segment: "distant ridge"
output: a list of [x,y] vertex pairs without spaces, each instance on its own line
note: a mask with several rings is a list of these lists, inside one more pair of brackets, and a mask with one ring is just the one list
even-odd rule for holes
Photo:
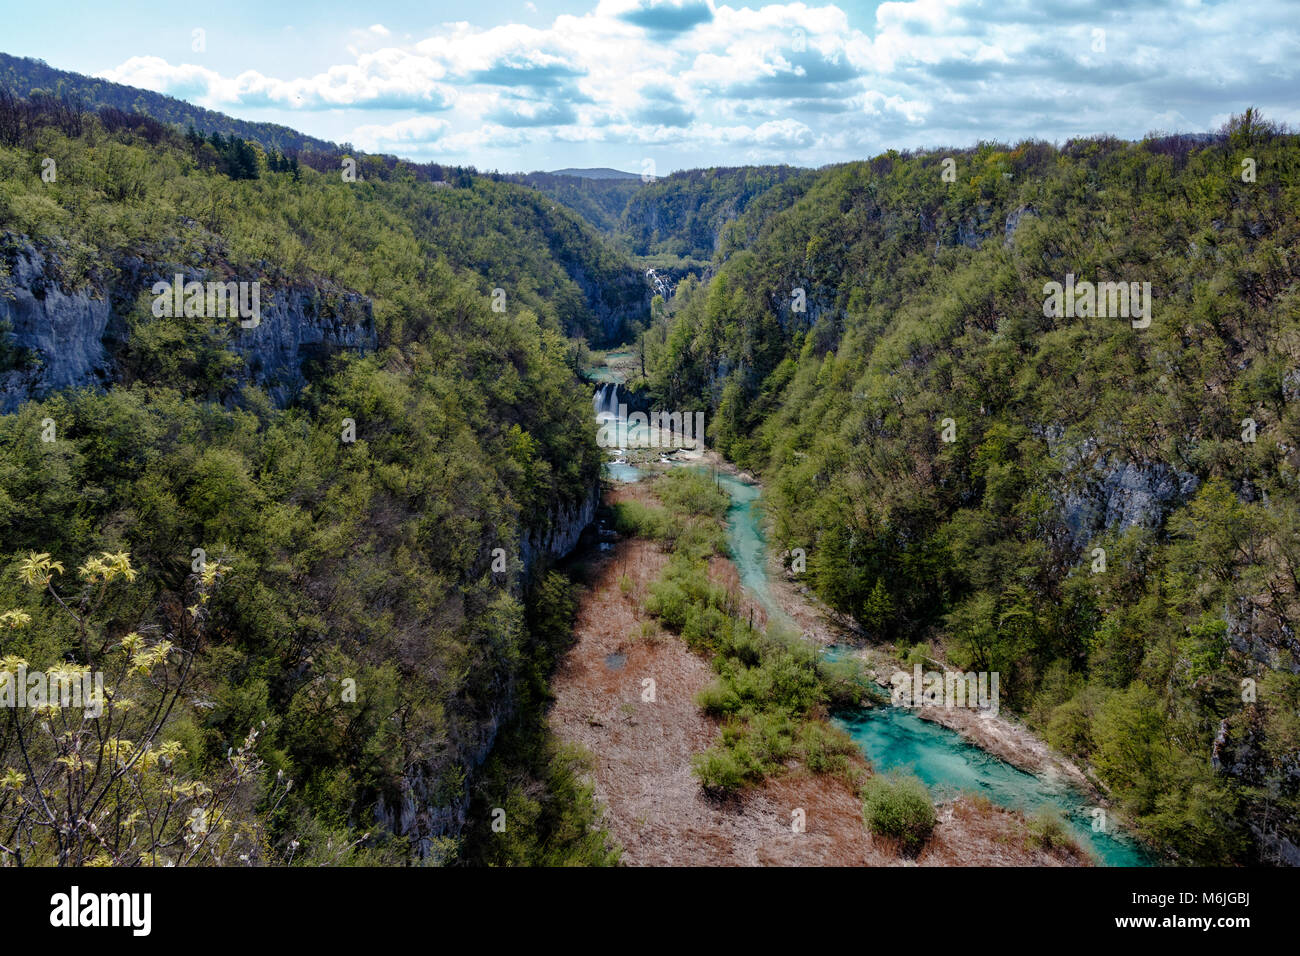
[[27,97],[37,90],[44,90],[56,96],[68,95],[90,108],[111,107],[127,112],[140,113],[166,123],[176,124],[183,129],[189,126],[206,135],[217,133],[227,136],[233,134],[269,149],[273,148],[288,152],[308,151],[335,152],[339,148],[336,144],[307,135],[280,124],[245,121],[168,96],[113,82],[51,67],[42,60],[0,53],[0,87],[6,87],[20,96]]
[[603,168],[567,168],[548,172],[547,175],[602,180],[633,180],[641,178],[639,174],[629,173],[615,169],[601,167]]

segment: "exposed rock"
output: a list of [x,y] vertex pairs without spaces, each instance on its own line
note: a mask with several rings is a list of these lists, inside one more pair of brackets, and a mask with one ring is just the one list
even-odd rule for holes
[[1279,865],[1300,866],[1300,846],[1286,837],[1275,831],[1266,831],[1256,826],[1252,826],[1252,830],[1260,844],[1260,856],[1263,861]]
[[[125,256],[104,272],[113,277],[95,287],[67,291],[59,282],[55,261],[25,236],[4,235],[9,278],[0,294],[0,327],[7,326],[8,368],[0,367],[0,412],[12,412],[23,401],[63,389],[106,386],[118,372],[115,357],[126,343],[126,317],[142,293],[161,280],[171,282],[178,273],[187,281],[227,280],[231,278]],[[251,329],[231,320],[230,348],[244,359],[247,381],[263,386],[276,404],[285,405],[305,386],[304,365],[308,360],[341,350],[367,351],[377,346],[371,302],[357,293],[314,286],[276,287],[263,282],[260,293],[260,323]]]
[[1282,380],[1282,388],[1284,399],[1288,402],[1294,402],[1300,399],[1300,367],[1287,373]]
[[1236,607],[1226,607],[1224,616],[1228,629],[1228,638],[1235,651],[1267,667],[1284,668],[1293,673],[1300,673],[1300,644],[1291,628],[1285,624],[1279,625],[1276,617],[1249,597],[1239,597]]
[[1026,217],[1033,217],[1038,214],[1032,205],[1022,205],[1006,217],[1004,246],[1008,247],[1012,245],[1015,234],[1022,220]]
[[558,560],[570,554],[577,545],[584,530],[593,523],[600,496],[599,483],[593,485],[585,499],[581,502],[561,507],[551,514],[544,525],[526,533],[520,543],[520,556],[526,575],[531,575],[539,559],[546,561]]
[[[621,341],[626,322],[644,318],[651,300],[651,293],[642,276],[632,269],[623,270],[613,281],[600,282],[591,278],[577,261],[563,262],[567,273],[580,290],[592,316],[598,324],[600,333],[607,342]],[[580,328],[569,331],[585,331]]]
[[1151,528],[1158,527],[1175,507],[1189,499],[1199,487],[1199,480],[1195,475],[1177,470],[1165,463],[1139,463],[1124,461],[1108,461],[1103,455],[1088,464],[1090,448],[1083,448],[1065,455],[1065,477],[1068,488],[1059,497],[1061,515],[1074,543],[1081,546],[1102,530],[1123,530],[1136,526]]
[[976,210],[976,215],[957,222],[956,227],[956,242],[972,249],[977,248],[985,241],[994,235],[994,231],[989,228],[992,223],[992,212],[988,204],[983,204]]
[[56,390],[86,385],[101,386],[108,378],[111,364],[103,342],[112,315],[108,297],[94,295],[88,290],[65,292],[50,274],[45,256],[31,244],[23,241],[9,260],[10,279],[4,294],[0,294],[0,329],[8,328],[8,350],[16,353],[12,368],[0,371],[0,412],[12,412],[24,399]]
[[252,381],[264,387],[277,404],[286,404],[307,384],[302,370],[305,362],[332,352],[349,351],[365,352],[374,349],[376,342],[371,301],[359,294],[347,292],[325,297],[318,288],[275,289],[268,300],[262,301],[260,324],[247,330],[235,324],[231,348],[244,359]]

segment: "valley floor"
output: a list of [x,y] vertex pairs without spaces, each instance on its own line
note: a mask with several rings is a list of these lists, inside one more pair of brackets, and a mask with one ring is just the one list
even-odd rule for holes
[[[888,842],[871,836],[863,825],[859,798],[849,783],[836,776],[814,774],[797,766],[728,802],[706,797],[691,770],[691,756],[712,745],[720,729],[695,703],[695,695],[713,680],[711,665],[674,635],[657,629],[644,637],[642,600],[668,558],[653,541],[623,540],[593,561],[575,624],[575,642],[555,676],[550,724],[560,740],[581,745],[593,756],[592,780],[610,836],[623,847],[623,861],[629,865],[1030,865],[1076,865],[1083,861],[1069,853],[1051,853],[1029,845],[1022,817],[973,798],[962,798],[939,806],[940,824],[916,861],[907,860]],[[733,564],[715,557],[709,575],[740,587]],[[607,503],[649,494],[643,485],[624,485],[607,494]],[[791,825],[795,808],[805,812],[806,832],[795,833]],[[793,589],[781,589],[783,604],[792,604]],[[791,606],[797,620],[808,614],[808,607]],[[646,679],[653,680],[653,700],[648,699]]]

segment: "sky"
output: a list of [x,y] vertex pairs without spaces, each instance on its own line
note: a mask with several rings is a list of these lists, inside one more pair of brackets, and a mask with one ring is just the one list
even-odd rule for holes
[[60,1],[54,14],[42,16],[28,0],[0,0],[0,51],[167,94],[245,119],[277,122],[319,137],[374,152],[507,171],[603,166],[659,175],[683,168],[768,162],[812,166],[879,155],[884,150],[1109,134],[1135,139],[1153,131],[1205,131],[1253,104],[1271,119],[1300,127],[1300,2],[1290,0],[924,0],[772,3],[704,0],[479,0],[409,2],[316,0],[198,3]]

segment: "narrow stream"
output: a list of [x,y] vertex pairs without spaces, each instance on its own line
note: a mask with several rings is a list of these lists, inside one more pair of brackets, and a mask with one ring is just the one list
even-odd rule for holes
[[[910,772],[922,780],[938,798],[964,792],[982,795],[997,805],[1029,813],[1048,808],[1057,811],[1079,841],[1101,864],[1109,866],[1145,866],[1151,863],[1137,844],[1111,824],[1103,831],[1094,830],[1093,806],[1086,794],[1064,783],[1028,773],[975,746],[956,732],[920,717],[908,709],[886,705],[852,709],[835,714],[832,721],[849,733],[876,770]],[[790,621],[772,594],[767,577],[766,544],[759,505],[760,488],[723,472],[713,476],[732,500],[727,513],[728,544],[742,584],[755,595],[774,620]],[[608,477],[620,482],[635,482],[644,473],[633,465],[612,462],[605,465]],[[846,653],[847,649],[829,648],[828,656]]]
[[[757,598],[769,615],[769,619],[794,627],[793,622],[772,595],[767,574],[766,543],[758,500],[760,496],[760,486],[748,483],[728,474],[719,472],[711,474],[717,484],[727,492],[731,500],[727,513],[728,544],[742,584]],[[696,466],[699,470],[706,471],[705,466]]]
[[[833,722],[848,732],[874,767],[884,771],[898,770],[915,774],[940,798],[961,792],[978,793],[998,805],[1030,813],[1042,809],[1055,809],[1067,823],[1078,840],[1105,866],[1136,866],[1149,865],[1139,847],[1122,833],[1094,831],[1093,806],[1085,794],[1066,784],[1028,773],[975,746],[953,730],[921,718],[908,709],[887,705],[857,708],[834,715]],[[766,541],[757,504],[761,489],[729,475],[718,474],[718,483],[732,498],[727,515],[729,544],[742,581],[774,615],[787,619],[771,594],[766,573]]]

